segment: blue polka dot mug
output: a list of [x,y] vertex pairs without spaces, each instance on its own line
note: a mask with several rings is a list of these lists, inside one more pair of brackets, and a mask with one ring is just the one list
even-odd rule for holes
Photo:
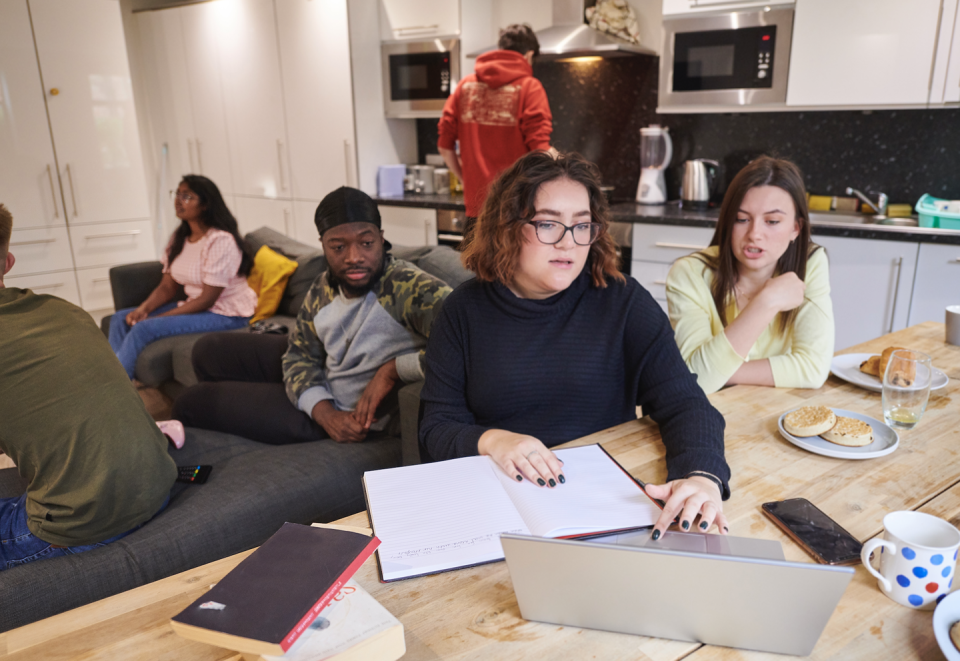
[[[931,610],[952,588],[960,539],[960,531],[945,520],[925,513],[910,511],[898,511],[886,515],[883,520],[885,531],[882,539],[871,539],[864,543],[861,555],[864,567],[877,578],[880,590],[897,603],[916,609]],[[879,548],[879,573],[871,563],[870,556]]]

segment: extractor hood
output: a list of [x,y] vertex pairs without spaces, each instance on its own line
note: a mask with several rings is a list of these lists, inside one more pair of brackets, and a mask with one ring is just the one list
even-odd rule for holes
[[[584,22],[586,4],[585,0],[553,0],[553,23],[550,27],[535,31],[540,45],[540,60],[554,60],[578,57],[618,57],[634,55],[657,55],[654,50],[624,40],[594,29]],[[494,50],[498,47],[493,46],[469,53],[467,57],[474,58],[486,52]]]

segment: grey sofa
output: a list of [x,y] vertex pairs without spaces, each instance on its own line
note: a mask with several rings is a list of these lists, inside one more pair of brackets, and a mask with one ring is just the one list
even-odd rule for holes
[[[331,521],[365,509],[361,480],[364,471],[418,462],[417,426],[420,383],[407,385],[399,392],[403,441],[388,437],[355,444],[338,444],[329,440],[281,446],[265,445],[235,436],[190,428],[182,450],[169,449],[177,465],[211,464],[214,468],[206,485],[174,485],[169,506],[151,522],[117,542],[83,554],[39,561],[0,573],[0,632],[5,631],[260,545],[286,521],[303,523]],[[189,358],[199,334],[169,338],[150,345],[137,360],[137,377],[144,382],[174,395],[196,381]],[[256,250],[264,243],[298,261],[299,267],[289,283],[275,321],[291,325],[310,284],[327,267],[322,252],[264,228],[246,236]],[[117,309],[139,304],[160,280],[159,262],[114,267],[110,272]],[[460,266],[459,255],[448,248],[394,248],[393,254],[413,262],[454,286],[473,276]],[[27,488],[15,469],[0,470],[0,498],[20,495]],[[101,325],[105,333],[109,327],[109,318]]]

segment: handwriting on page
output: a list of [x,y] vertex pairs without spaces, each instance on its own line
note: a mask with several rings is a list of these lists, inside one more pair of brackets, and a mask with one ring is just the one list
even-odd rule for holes
[[512,533],[517,534],[526,534],[527,530],[521,527],[513,530],[504,530],[500,532],[481,535],[468,539],[464,539],[434,546],[403,550],[386,556],[392,560],[403,560],[452,552],[457,552],[468,548],[493,542],[499,543],[500,534]]

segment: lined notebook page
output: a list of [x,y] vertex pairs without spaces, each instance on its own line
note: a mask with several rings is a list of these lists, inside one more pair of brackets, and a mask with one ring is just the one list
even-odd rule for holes
[[383,579],[387,581],[430,573],[502,559],[503,553],[499,538],[501,533],[530,534],[528,529],[497,478],[498,467],[485,455],[448,461],[367,472],[364,476],[370,514],[375,533],[382,543],[378,550]]
[[661,511],[644,493],[633,479],[627,474],[597,444],[555,451],[556,456],[564,461],[563,472],[567,482],[554,488],[539,487],[526,480],[518,483],[498,471],[498,477],[532,534],[545,537],[560,537],[651,525],[655,523]]

